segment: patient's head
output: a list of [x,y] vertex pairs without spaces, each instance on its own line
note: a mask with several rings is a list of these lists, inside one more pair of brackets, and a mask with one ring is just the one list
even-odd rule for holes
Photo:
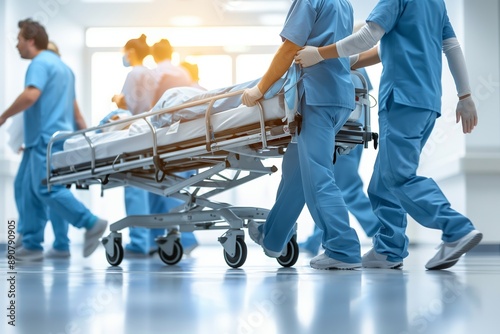
[[143,34],[138,38],[129,40],[125,45],[123,50],[130,64],[134,66],[138,63],[142,64],[143,59],[150,54],[150,48],[146,41],[147,36]]
[[160,41],[154,44],[151,48],[151,53],[156,63],[163,61],[168,59],[169,61],[172,57],[173,49],[170,43],[167,39],[161,39]]
[[186,69],[190,75],[192,81],[194,82],[198,82],[199,80],[199,72],[198,65],[184,61],[180,63],[180,66]]

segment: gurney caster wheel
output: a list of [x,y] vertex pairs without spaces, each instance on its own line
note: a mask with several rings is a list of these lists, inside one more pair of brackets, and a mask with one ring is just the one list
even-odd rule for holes
[[235,268],[239,268],[245,263],[247,255],[247,248],[246,244],[242,238],[236,238],[235,253],[233,257],[224,250],[224,257],[226,262],[230,267]]
[[120,265],[123,259],[124,255],[124,250],[121,244],[121,242],[114,240],[113,243],[114,250],[114,254],[115,255],[111,256],[106,252],[106,258],[109,264],[113,266],[117,266]]
[[296,236],[293,236],[286,246],[287,248],[286,254],[281,256],[277,259],[277,261],[281,266],[286,267],[291,267],[297,262],[299,254],[299,247],[296,241]]
[[181,244],[179,240],[176,240],[174,243],[173,250],[172,254],[168,254],[159,247],[158,250],[160,258],[164,263],[170,265],[174,265],[178,263],[181,259],[183,254],[183,249]]

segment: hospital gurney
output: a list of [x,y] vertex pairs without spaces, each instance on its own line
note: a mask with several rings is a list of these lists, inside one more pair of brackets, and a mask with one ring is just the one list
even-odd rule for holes
[[[269,158],[282,156],[291,140],[297,121],[286,116],[283,93],[261,101],[254,107],[240,106],[214,113],[214,105],[220,100],[242,95],[243,89],[184,103],[177,106],[150,112],[85,130],[69,133],[55,133],[48,145],[47,156],[47,186],[75,184],[77,189],[87,189],[92,185],[101,186],[101,192],[107,189],[120,186],[134,186],[160,195],[174,197],[184,201],[185,205],[176,212],[139,216],[129,216],[110,225],[110,234],[102,239],[108,262],[115,267],[121,263],[124,253],[121,230],[127,227],[166,228],[169,233],[156,239],[159,255],[163,262],[170,265],[178,263],[183,255],[179,232],[220,229],[226,231],[217,239],[222,244],[225,261],[230,266],[236,268],[244,264],[247,254],[244,231],[249,221],[265,221],[270,210],[256,207],[237,207],[209,200],[213,196],[260,177],[278,171],[275,166],[267,167],[261,162]],[[357,145],[362,144],[367,148],[369,140],[377,144],[377,134],[372,132],[370,127],[369,98],[367,89],[356,89],[356,109],[336,137],[336,154],[346,154]],[[173,115],[177,112],[201,105],[204,110],[204,117],[180,121],[158,128],[152,123],[163,115]],[[295,265],[299,251],[295,236],[287,245],[287,250],[277,261],[284,267]],[[131,123],[130,129],[111,132],[104,132],[107,128]],[[197,169],[197,174],[186,179],[174,173]],[[65,140],[64,150],[52,153],[55,142]],[[363,124],[358,122],[361,114],[365,114]],[[365,87],[367,82],[359,75]]]

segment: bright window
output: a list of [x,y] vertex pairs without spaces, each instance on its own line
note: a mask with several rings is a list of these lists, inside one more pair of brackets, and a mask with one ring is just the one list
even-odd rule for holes
[[256,79],[262,76],[268,68],[274,55],[275,54],[249,54],[245,55],[239,55],[236,59],[236,82],[244,82]]
[[198,65],[200,79],[199,84],[203,87],[209,90],[217,88],[229,86],[233,84],[232,79],[232,60],[230,56],[224,55],[203,55],[199,56],[189,56],[185,58],[186,61]]

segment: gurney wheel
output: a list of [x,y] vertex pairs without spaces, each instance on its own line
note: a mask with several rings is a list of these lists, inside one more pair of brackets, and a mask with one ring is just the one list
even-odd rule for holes
[[113,266],[117,266],[120,265],[123,259],[124,255],[124,251],[122,246],[120,242],[116,241],[113,241],[114,252],[114,256],[110,256],[106,251],[106,258],[109,264]]
[[174,241],[173,253],[172,254],[168,254],[165,252],[160,248],[158,248],[159,255],[161,260],[166,264],[170,265],[174,265],[178,263],[181,259],[183,254],[183,249],[181,244],[179,240]]
[[224,249],[224,257],[226,262],[230,267],[234,268],[238,268],[244,264],[246,260],[247,254],[247,248],[246,244],[243,239],[239,238],[236,238],[235,252],[234,256],[229,255]]
[[299,254],[299,247],[296,241],[296,236],[293,236],[291,240],[286,244],[287,250],[286,255],[277,258],[277,262],[284,267],[291,267],[297,262]]

